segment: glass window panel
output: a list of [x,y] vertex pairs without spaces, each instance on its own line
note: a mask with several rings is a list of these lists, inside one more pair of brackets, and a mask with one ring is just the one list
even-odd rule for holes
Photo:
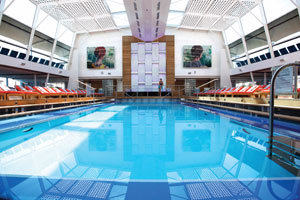
[[244,34],[246,35],[262,27],[263,25],[260,20],[261,20],[261,18],[259,6],[256,6],[255,8],[251,10],[251,14],[250,12],[246,14],[246,15],[241,18],[241,22],[243,27]]
[[35,12],[36,7],[34,4],[27,0],[15,0],[11,5],[4,13],[6,15],[30,27],[32,26],[32,24]]
[[123,13],[116,13],[112,15],[115,22],[118,27],[128,27],[129,25],[128,17],[127,16],[126,12],[121,12]]
[[188,1],[189,0],[173,0],[171,1],[170,10],[181,11],[185,11]]
[[[300,25],[299,27],[300,21],[297,9],[275,20],[268,25],[271,39],[274,49],[275,50],[295,44],[299,43],[300,42],[296,39],[299,37],[300,33]],[[279,43],[284,43],[285,44],[281,44]]]
[[168,16],[167,25],[170,26],[179,26],[182,20],[184,13],[185,12],[171,12],[173,11],[169,12]]
[[26,50],[30,36],[31,30],[31,28],[9,17],[5,15],[4,15],[2,19],[2,21],[0,25],[0,39],[9,43],[1,42],[0,46],[8,48],[14,50],[24,53],[26,53]]
[[242,39],[240,39],[235,42],[230,44],[229,46],[230,54],[231,58],[233,61],[234,66],[237,67],[236,62],[243,61],[241,60],[246,60],[246,58],[244,48],[242,41]]
[[291,1],[287,0],[275,0],[277,1],[271,0],[264,0],[263,3],[266,15],[267,21],[268,23],[273,21],[290,12],[295,9],[296,9],[296,7]]
[[56,49],[55,47],[54,57],[63,61],[66,61],[67,62],[69,58],[71,47],[60,42],[57,42]]
[[53,38],[55,37],[56,29],[58,21],[53,18],[54,17],[49,16],[38,26],[36,30],[37,30]]
[[123,1],[124,0],[107,0],[107,5],[108,3],[109,8],[112,13],[117,12],[121,12],[125,11],[125,7]]
[[277,41],[278,43],[288,40],[298,37],[300,37],[300,32],[296,32],[296,33],[289,35]]
[[247,46],[248,50],[249,58],[254,58],[254,57],[262,55],[269,52],[268,44],[263,26],[257,30],[245,36]]
[[42,10],[40,8],[39,15],[37,21],[37,25],[38,25],[44,20],[47,15],[48,17],[48,14]]
[[68,30],[64,25],[60,25],[59,28],[58,35],[58,39]]
[[68,29],[65,29],[64,33],[63,31],[62,33],[64,34],[60,34],[58,40],[59,41],[69,46],[72,46],[72,44],[74,33]]
[[6,0],[5,3],[5,7],[4,5],[5,9],[13,0]]
[[235,41],[241,38],[239,34],[231,27],[229,27],[229,28],[225,30],[225,34],[227,39],[228,44],[230,44]]
[[36,57],[46,59],[44,60],[49,60],[51,55],[52,50],[54,41],[54,39],[38,31],[35,31],[35,33],[32,45],[32,50],[31,55]]
[[[240,35],[242,35],[239,24],[237,21],[236,23],[234,23],[231,27],[234,31]],[[240,38],[240,37],[239,36],[239,38]]]

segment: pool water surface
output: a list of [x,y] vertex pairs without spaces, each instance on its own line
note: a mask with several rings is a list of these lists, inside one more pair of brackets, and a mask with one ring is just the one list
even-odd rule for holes
[[268,131],[261,128],[249,125],[237,120],[178,103],[156,104],[130,104],[124,103],[100,107],[86,115],[78,116],[71,116],[55,119],[56,123],[48,122],[47,129],[43,129],[39,124],[24,128],[0,134],[0,175],[7,176],[45,177],[51,179],[103,181],[113,181],[121,183],[138,182],[177,184],[187,182],[208,181],[221,181],[242,180],[246,181],[272,179],[294,179],[295,175],[268,158]]

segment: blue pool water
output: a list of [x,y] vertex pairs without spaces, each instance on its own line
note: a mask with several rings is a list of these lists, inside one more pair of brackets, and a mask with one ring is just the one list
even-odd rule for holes
[[[171,199],[207,199],[204,197],[212,197],[210,187],[217,189],[223,187],[228,190],[230,195],[230,187],[238,188],[241,181],[252,183],[264,180],[295,180],[294,175],[268,158],[268,133],[265,129],[247,124],[235,117],[231,118],[179,103],[152,103],[137,103],[133,104],[121,103],[108,106],[95,107],[86,113],[70,115],[0,134],[0,175],[4,177],[17,177],[32,181],[39,178],[53,180],[49,182],[70,181],[66,185],[76,181],[83,181],[91,187],[97,183],[101,184],[101,191],[105,193],[113,192],[111,187],[105,184],[119,183],[118,187],[123,189],[122,195],[116,195],[117,199],[135,199],[128,196],[137,194],[127,189],[128,184],[150,183],[162,184],[160,189],[173,184],[176,190],[168,187],[168,195],[175,193]],[[14,184],[7,184],[18,191],[24,191],[24,187]],[[282,193],[288,189],[276,186]],[[203,186],[193,182],[205,181]],[[289,199],[296,199],[300,196],[294,195]],[[202,196],[197,195],[197,190],[202,192]],[[189,186],[179,185],[190,182]],[[115,199],[107,196],[102,199]],[[296,131],[298,124],[293,126]],[[144,191],[142,186],[138,191]],[[39,198],[40,192],[34,198]],[[28,200],[33,198],[28,194]],[[209,193],[203,192],[205,188]],[[3,120],[0,124],[6,124]],[[233,196],[227,196],[230,200]],[[249,187],[247,191],[251,193]],[[162,199],[170,199],[166,197]]]

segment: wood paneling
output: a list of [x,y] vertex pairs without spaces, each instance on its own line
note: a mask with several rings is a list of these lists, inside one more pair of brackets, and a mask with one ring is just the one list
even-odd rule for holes
[[[165,85],[175,85],[175,57],[174,59],[175,51],[175,37],[173,36],[164,36],[154,41],[155,42],[166,42],[166,81]],[[131,84],[131,43],[144,42],[132,36],[123,36],[123,85],[126,86],[130,86]]]

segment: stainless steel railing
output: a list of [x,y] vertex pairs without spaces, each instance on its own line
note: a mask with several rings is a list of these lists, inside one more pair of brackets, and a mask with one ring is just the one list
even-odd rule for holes
[[[273,141],[274,133],[273,134],[274,128],[274,98],[275,94],[274,90],[276,77],[277,77],[280,72],[284,69],[288,67],[299,67],[300,65],[300,63],[291,63],[284,65],[278,68],[273,75],[271,80],[270,97],[269,117],[269,154],[270,159],[272,156],[273,145]],[[295,87],[296,89],[296,86]]]
[[[140,86],[122,85],[122,87],[114,85],[115,86],[106,86],[102,88],[104,92],[105,95],[107,93],[104,91],[109,91],[108,94],[112,97],[113,97],[117,98],[122,96],[123,97],[125,96],[134,98],[135,97],[139,97],[140,95],[147,96],[157,96],[159,95],[159,91],[158,86]],[[162,92],[162,96],[160,97],[164,98],[170,96],[174,97],[179,98],[182,96],[188,96],[189,93],[194,93],[195,89],[195,87],[187,87],[184,85],[163,85]]]

